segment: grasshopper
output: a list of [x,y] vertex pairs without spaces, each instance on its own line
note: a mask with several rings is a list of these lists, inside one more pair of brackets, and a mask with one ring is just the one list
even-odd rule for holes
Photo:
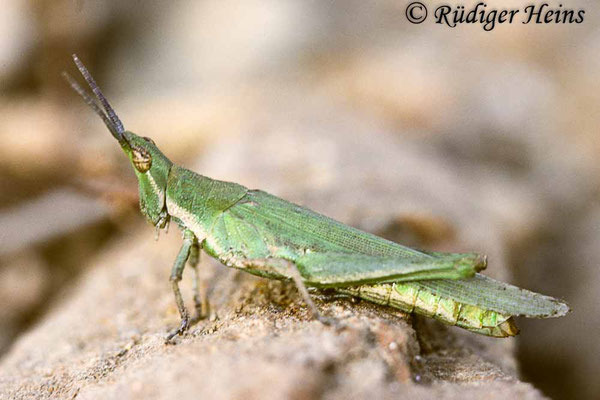
[[519,333],[513,318],[518,315],[541,318],[564,316],[569,310],[568,305],[560,300],[494,280],[479,273],[487,266],[486,256],[475,253],[442,253],[416,250],[351,227],[260,190],[251,190],[239,184],[211,179],[174,164],[163,154],[152,140],[127,131],[83,63],[73,54],[74,62],[93,92],[100,105],[67,73],[62,73],[71,86],[103,121],[130,160],[139,183],[140,210],[158,232],[174,220],[183,233],[183,243],[171,270],[170,281],[181,320],[180,326],[167,336],[167,341],[185,332],[190,327],[190,315],[182,299],[179,284],[185,266],[188,262],[195,271],[195,306],[200,318],[205,316],[207,307],[198,294],[198,263],[201,249],[225,265],[265,278],[293,281],[314,317],[328,324],[332,320],[321,315],[311,299],[307,287],[332,290],[337,293],[356,297],[411,313],[419,314],[484,335],[495,337],[509,337]]

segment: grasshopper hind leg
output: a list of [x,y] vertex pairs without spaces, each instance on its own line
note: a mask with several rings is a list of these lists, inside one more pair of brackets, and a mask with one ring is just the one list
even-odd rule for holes
[[324,325],[337,327],[337,328],[341,327],[341,323],[335,318],[323,316],[315,305],[299,271],[297,265],[293,262],[287,262],[289,276],[295,284],[304,301],[310,310],[313,318],[324,324]]
[[312,299],[304,283],[296,265],[292,262],[289,262],[288,265],[289,273],[304,301],[310,310],[313,317],[315,319],[326,325],[332,325],[336,323],[333,319],[322,316]]
[[313,318],[324,324],[337,327],[341,326],[340,322],[336,319],[323,316],[319,311],[317,307],[314,303],[308,291],[301,274],[296,264],[289,260],[281,258],[266,258],[264,259],[252,259],[246,260],[241,263],[241,269],[249,269],[257,271],[275,271],[277,274],[293,281],[300,294],[310,311]]

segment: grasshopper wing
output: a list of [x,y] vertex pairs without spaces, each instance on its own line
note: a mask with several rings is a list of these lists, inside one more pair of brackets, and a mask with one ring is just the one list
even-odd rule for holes
[[238,258],[250,259],[281,258],[294,262],[306,283],[312,286],[338,287],[375,282],[435,279],[456,279],[470,277],[485,267],[485,257],[472,253],[454,253],[430,255],[395,243],[351,227],[261,191],[248,191],[245,197],[223,212],[213,228],[212,236],[220,249],[228,249]]
[[474,253],[435,253],[419,251],[398,244],[348,226],[319,214],[261,191],[248,191],[245,197],[223,213],[222,222],[217,224],[228,238],[222,247],[226,247],[247,259],[278,258],[294,262],[307,285],[322,287],[344,287],[385,282],[402,282],[457,301],[508,315],[521,315],[540,318],[562,316],[569,311],[568,306],[560,300],[525,290],[475,273],[486,266],[485,258]]
[[523,289],[485,276],[477,273],[473,278],[456,280],[442,280],[422,281],[415,284],[425,288],[435,293],[462,303],[475,305],[475,306],[508,315],[516,316],[520,315],[528,317],[541,318],[547,318],[563,316],[570,311],[569,306],[561,300]]

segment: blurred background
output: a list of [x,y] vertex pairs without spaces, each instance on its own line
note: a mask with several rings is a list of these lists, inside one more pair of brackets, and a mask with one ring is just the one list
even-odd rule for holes
[[[15,339],[61,299],[99,249],[145,223],[137,208],[137,184],[127,161],[97,116],[87,109],[59,76],[63,69],[78,77],[70,55],[77,53],[95,77],[128,129],[152,138],[173,161],[187,166],[210,155],[214,142],[251,136],[268,129],[278,135],[302,135],[302,129],[318,128],[337,118],[336,109],[373,128],[373,142],[382,128],[408,147],[423,149],[474,185],[501,233],[501,246],[514,284],[568,300],[574,312],[562,319],[547,321],[520,320],[522,333],[516,342],[521,376],[555,399],[600,397],[600,345],[598,337],[600,292],[600,209],[599,194],[600,22],[599,7],[591,1],[562,1],[564,8],[585,9],[585,20],[582,24],[502,25],[487,33],[477,24],[448,28],[428,21],[414,26],[405,17],[407,2],[398,0],[357,1],[248,0],[244,1],[44,1],[4,0],[0,12],[0,305],[0,354],[7,351]],[[316,116],[300,129],[278,129],[277,123],[305,108],[335,110]],[[330,153],[308,141],[293,150],[315,158]],[[524,7],[521,1],[487,1],[488,7]],[[250,184],[269,189],[268,177],[256,176]],[[315,171],[306,189],[323,184]],[[291,143],[304,143],[301,136]]]

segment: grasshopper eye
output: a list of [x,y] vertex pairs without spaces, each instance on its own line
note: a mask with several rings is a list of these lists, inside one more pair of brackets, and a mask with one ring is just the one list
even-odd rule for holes
[[143,148],[138,147],[132,149],[132,160],[133,164],[137,171],[141,173],[147,172],[150,168],[152,164],[152,158],[149,152]]
[[143,139],[150,143],[154,145],[156,145],[154,141],[151,138],[147,137],[143,137]]

